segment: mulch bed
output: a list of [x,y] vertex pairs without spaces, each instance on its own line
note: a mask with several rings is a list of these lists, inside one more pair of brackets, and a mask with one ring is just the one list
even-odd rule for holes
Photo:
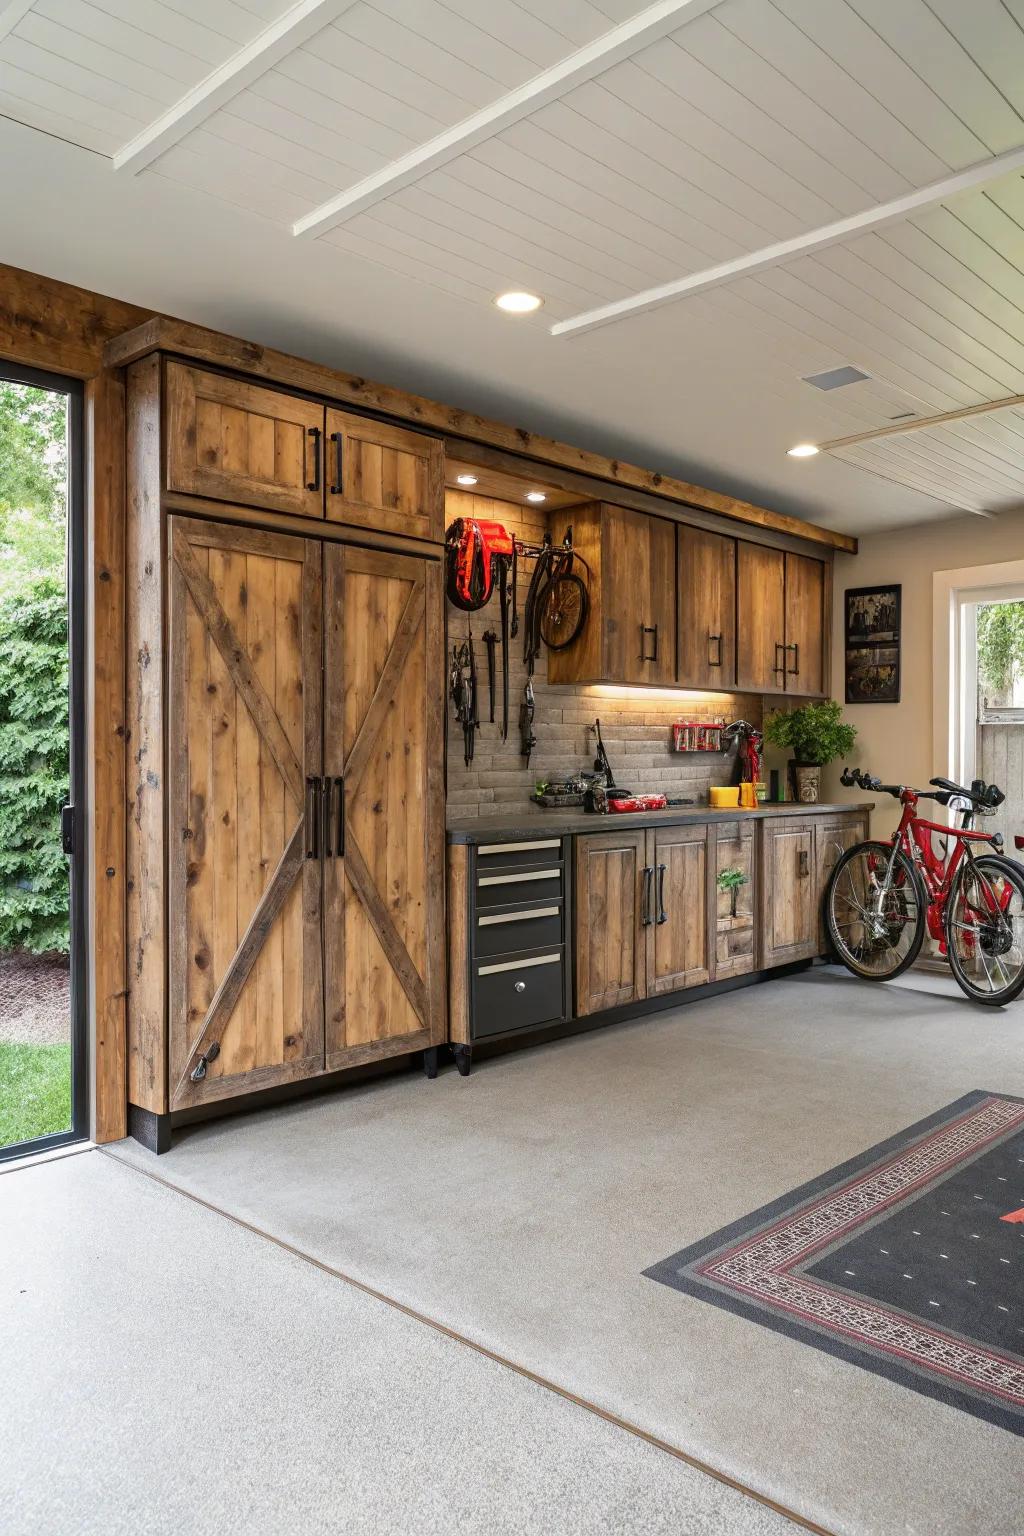
[[0,951],[0,1042],[28,1043],[33,1045],[66,1044],[70,1039],[70,980],[68,956],[57,953],[37,955],[21,951]]

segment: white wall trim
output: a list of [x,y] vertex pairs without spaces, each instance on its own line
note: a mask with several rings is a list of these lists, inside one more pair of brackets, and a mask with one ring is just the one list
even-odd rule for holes
[[32,8],[36,0],[0,0],[0,42],[9,35],[17,25]]
[[[134,174],[143,170],[275,65],[354,5],[357,0],[299,0],[292,7],[268,26],[114,154],[112,160],[115,171],[128,170]],[[0,11],[0,37],[3,33],[3,17]],[[14,0],[16,9],[21,0]]]
[[554,336],[578,335],[774,266],[905,219],[940,204],[950,198],[1024,167],[1024,146],[1020,146],[919,189],[792,238],[581,313],[553,324],[549,332]]
[[720,4],[722,0],[658,0],[518,87],[318,206],[293,224],[294,236],[322,235],[489,139],[561,96]]

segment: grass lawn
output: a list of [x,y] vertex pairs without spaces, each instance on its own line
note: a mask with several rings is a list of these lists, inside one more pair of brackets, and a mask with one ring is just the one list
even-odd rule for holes
[[0,1148],[71,1128],[71,1082],[70,1045],[35,1045],[17,1043],[0,1043]]

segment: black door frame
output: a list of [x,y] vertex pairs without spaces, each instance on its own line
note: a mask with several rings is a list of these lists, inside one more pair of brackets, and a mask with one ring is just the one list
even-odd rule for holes
[[89,945],[88,916],[88,869],[87,684],[88,635],[87,620],[86,514],[84,492],[84,388],[81,380],[0,361],[0,380],[63,393],[68,399],[67,436],[68,484],[67,517],[67,561],[70,741],[69,768],[69,803],[73,808],[73,848],[69,863],[71,1051],[71,1091],[72,1121],[71,1128],[0,1149],[0,1163],[87,1139],[90,1131],[90,1046],[88,1025]]

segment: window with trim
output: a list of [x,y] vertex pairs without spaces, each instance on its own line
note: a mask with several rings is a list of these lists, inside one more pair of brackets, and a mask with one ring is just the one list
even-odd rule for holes
[[1024,723],[1024,599],[977,603],[976,613],[977,682],[978,692],[978,724],[1005,724]]

